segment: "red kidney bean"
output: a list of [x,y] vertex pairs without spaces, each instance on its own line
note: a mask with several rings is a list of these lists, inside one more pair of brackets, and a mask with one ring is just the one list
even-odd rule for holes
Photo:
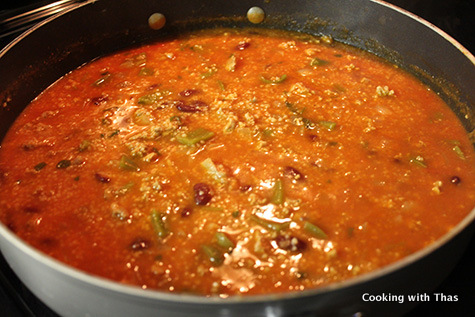
[[236,47],[237,50],[241,50],[241,51],[249,47],[250,45],[250,43],[248,42],[243,42],[239,43]]
[[161,86],[158,84],[153,84],[151,85],[148,87],[147,86],[147,90],[154,90],[158,88],[159,87]]
[[189,217],[191,214],[193,210],[191,207],[185,207],[181,212],[181,214],[180,212],[181,217]]
[[289,166],[285,166],[284,169],[284,176],[296,181],[300,181],[304,179],[304,176],[300,171],[293,167]]
[[252,190],[252,186],[250,185],[241,185],[243,186],[239,186],[241,187],[239,188],[241,192],[246,192]]
[[175,105],[178,110],[184,112],[192,113],[197,112],[201,112],[203,109],[208,107],[208,104],[202,101],[198,100],[194,100],[189,103],[180,100],[176,100],[178,101],[175,101]]
[[316,134],[311,134],[307,135],[308,139],[312,142],[315,142],[319,140],[321,138]]
[[131,245],[130,243],[130,248],[134,251],[139,251],[144,250],[149,248],[151,243],[147,240],[139,237],[132,241]]
[[91,103],[93,103],[95,105],[100,105],[108,101],[110,99],[106,96],[99,96],[97,97],[91,98]]
[[191,113],[198,112],[202,111],[200,109],[192,106],[181,102],[176,104],[176,107],[179,111],[184,112]]
[[199,90],[195,89],[188,89],[184,90],[178,93],[178,95],[184,97],[188,97],[196,94],[200,92]]
[[278,235],[274,240],[279,248],[288,251],[297,252],[301,253],[305,250],[307,246],[306,242],[294,236],[288,235]]
[[98,173],[95,173],[95,179],[100,182],[103,183],[108,183],[112,180],[109,177],[102,175]]
[[455,185],[459,185],[461,183],[461,179],[457,176],[453,176],[450,181],[451,181],[451,183]]
[[193,186],[194,193],[194,200],[197,206],[198,205],[205,205],[211,200],[213,196],[211,192],[211,187],[208,185],[204,183],[198,183]]

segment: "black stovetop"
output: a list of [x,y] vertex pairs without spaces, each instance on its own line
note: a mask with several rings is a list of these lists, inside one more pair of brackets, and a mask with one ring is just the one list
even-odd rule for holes
[[[420,304],[405,317],[431,316],[435,317],[448,316],[461,317],[475,316],[475,236],[471,241],[462,258],[452,272],[440,285],[434,292],[453,295],[457,295],[459,299],[457,302],[424,302]],[[388,2],[395,4],[424,18],[437,26],[452,36],[473,53],[475,51],[475,42],[473,33],[475,26],[473,15],[475,7],[475,0],[388,0]],[[33,295],[19,280],[7,265],[0,253],[0,315],[15,317],[56,317],[58,316]],[[31,0],[21,1],[17,0],[0,3],[0,26],[2,20],[14,13],[19,13],[18,8],[34,9],[39,4],[43,5],[55,1],[41,0]],[[0,49],[8,43],[19,33],[13,33],[7,36],[1,34],[2,30],[0,27]]]

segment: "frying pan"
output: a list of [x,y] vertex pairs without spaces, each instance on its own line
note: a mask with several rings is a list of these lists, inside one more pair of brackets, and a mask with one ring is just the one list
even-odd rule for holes
[[[200,1],[186,0],[165,1],[102,0],[84,2],[76,8],[49,19],[23,34],[0,52],[0,139],[4,136],[10,125],[32,99],[64,74],[93,59],[123,49],[172,36],[188,30],[218,27],[239,27],[254,26],[244,16],[251,6],[260,6],[266,13],[266,19],[256,27],[284,29],[320,35],[331,35],[335,40],[361,48],[383,57],[414,74],[441,96],[454,111],[468,132],[474,131],[475,90],[475,58],[459,44],[440,30],[413,15],[381,1],[371,0],[244,0],[234,1],[204,0]],[[410,310],[415,303],[390,301],[363,301],[363,294],[413,294],[430,292],[450,271],[461,255],[474,230],[475,209],[447,234],[430,246],[391,265],[353,279],[317,289],[294,293],[221,299],[144,290],[92,276],[60,263],[25,244],[0,223],[0,248],[8,263],[26,286],[39,298],[57,313],[64,316],[385,316],[399,316]],[[146,21],[155,11],[164,14],[168,20],[163,30],[152,30]]]

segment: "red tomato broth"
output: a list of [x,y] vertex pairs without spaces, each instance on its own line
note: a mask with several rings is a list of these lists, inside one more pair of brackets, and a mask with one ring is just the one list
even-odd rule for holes
[[[292,34],[224,30],[194,34],[100,58],[64,76],[29,105],[12,126],[0,149],[0,219],[22,239],[44,252],[72,266],[96,275],[145,288],[210,295],[257,294],[294,291],[318,287],[371,271],[394,262],[434,242],[464,218],[475,205],[475,158],[473,147],[457,118],[436,94],[408,74],[364,52],[323,39],[299,38]],[[200,141],[192,145],[186,134],[196,130]],[[324,232],[315,234],[315,225]]]

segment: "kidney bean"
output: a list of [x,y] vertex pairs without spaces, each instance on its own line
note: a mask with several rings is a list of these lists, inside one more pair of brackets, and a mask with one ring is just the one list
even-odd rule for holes
[[194,193],[194,198],[196,205],[205,205],[210,201],[213,196],[211,192],[211,187],[208,185],[204,183],[198,183],[193,186]]
[[130,243],[130,248],[134,251],[139,251],[147,249],[150,247],[150,241],[147,240],[139,237],[132,241],[131,245]]
[[158,84],[154,84],[150,85],[148,88],[147,86],[147,90],[151,91],[149,90],[154,90],[158,88],[159,87],[161,86]]
[[251,190],[252,190],[252,186],[250,185],[241,185],[239,189],[240,189],[241,192],[247,192]]
[[452,184],[457,185],[461,183],[461,179],[457,176],[453,176],[450,181],[451,181]]
[[191,113],[197,112],[201,112],[203,108],[207,108],[208,106],[209,105],[204,102],[199,100],[194,100],[189,103],[185,103],[184,101],[179,100],[174,103],[176,107],[179,111]]
[[188,104],[182,103],[178,103],[177,105],[176,103],[176,108],[180,111],[190,113],[200,112],[201,110],[198,108],[192,106]]
[[241,50],[241,51],[249,47],[250,45],[250,43],[248,42],[243,42],[239,43],[236,47],[237,50]]
[[195,89],[188,89],[184,90],[178,93],[178,95],[184,97],[188,97],[196,94],[200,92],[199,90]]
[[181,212],[181,214],[180,212],[181,217],[189,217],[191,214],[193,210],[191,207],[185,207]]
[[35,171],[39,171],[43,169],[47,164],[45,162],[41,162],[37,164],[34,167]]
[[305,250],[307,246],[306,242],[294,236],[288,235],[278,235],[274,240],[279,248],[288,251],[297,252],[301,253]]
[[91,98],[91,103],[93,103],[95,105],[100,105],[108,101],[110,99],[106,96],[97,96],[99,97],[95,97]]
[[307,135],[308,139],[312,142],[315,142],[319,140],[321,138],[316,134],[311,134]]
[[284,169],[284,176],[296,181],[299,181],[304,179],[304,176],[300,171],[293,167],[289,166],[285,166]]
[[108,183],[112,180],[109,177],[102,175],[98,173],[95,173],[95,179],[100,182],[103,183]]

